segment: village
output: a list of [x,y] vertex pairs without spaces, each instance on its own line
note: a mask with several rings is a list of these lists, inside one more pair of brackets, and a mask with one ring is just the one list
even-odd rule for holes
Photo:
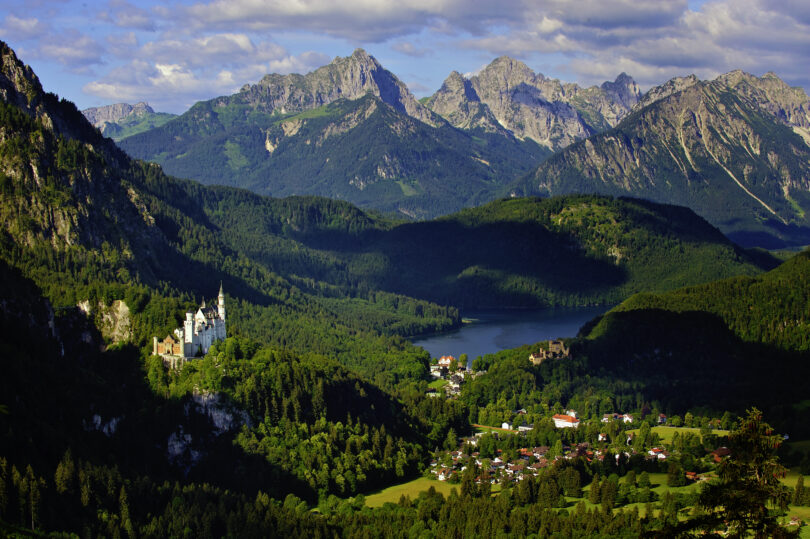
[[[462,473],[473,463],[481,471],[476,480],[479,484],[486,477],[492,485],[508,482],[516,483],[526,477],[534,476],[557,461],[582,458],[589,463],[604,460],[608,454],[618,462],[623,459],[626,463],[635,458],[662,464],[670,457],[670,451],[659,445],[640,449],[635,441],[635,433],[631,431],[618,431],[623,443],[621,449],[616,449],[616,443],[612,443],[607,433],[598,433],[595,441],[564,443],[560,437],[554,446],[514,447],[516,441],[520,442],[526,439],[529,432],[534,430],[534,425],[524,423],[514,428],[511,423],[505,422],[499,427],[489,427],[482,425],[474,425],[480,430],[472,436],[460,438],[456,449],[443,452],[430,462],[430,474],[440,481],[457,481]],[[552,415],[553,429],[577,429],[581,422],[575,410],[568,410],[563,414]],[[616,421],[626,425],[633,422],[632,414],[606,414],[601,420],[602,424]],[[699,475],[695,472],[684,472],[687,480],[697,480]],[[666,416],[661,414],[655,419],[659,426],[666,424]],[[718,455],[725,456],[724,448],[718,448]],[[526,414],[525,410],[516,410],[516,415]],[[494,447],[498,445],[507,445],[506,449]],[[650,441],[659,441],[651,436]]]

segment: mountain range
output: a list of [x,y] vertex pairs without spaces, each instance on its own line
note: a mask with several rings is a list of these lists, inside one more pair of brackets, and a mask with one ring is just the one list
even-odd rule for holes
[[[421,104],[400,80],[360,48],[349,57],[339,59],[306,75],[268,75],[256,84],[243,87],[239,93],[199,103],[166,126],[122,140],[122,146],[130,155],[159,162],[169,173],[210,183],[240,186],[272,196],[311,194],[343,199],[360,205],[419,218],[432,217],[491,200],[515,179],[528,173],[554,150],[616,122],[638,98],[638,89],[628,76],[589,90],[543,78],[521,63],[502,57],[469,80],[452,73],[437,95]],[[453,103],[466,112],[454,114]]]
[[567,147],[547,160],[532,174],[518,181],[513,193],[550,195],[577,192],[595,192],[618,195],[630,195],[688,206],[717,226],[740,244],[776,247],[791,243],[805,244],[810,242],[810,231],[807,213],[810,208],[810,102],[802,89],[792,88],[770,73],[760,78],[735,70],[712,81],[700,81],[693,77],[673,80],[648,92],[633,113],[612,129]]
[[197,103],[190,110],[161,127],[121,140],[122,148],[131,155],[160,163],[169,173],[210,183],[238,186],[269,195],[313,194],[346,200],[362,206],[414,218],[431,218],[504,196],[594,193],[641,197],[660,202],[688,206],[741,244],[775,247],[810,243],[807,217],[810,101],[801,89],[789,87],[772,72],[759,78],[736,70],[707,82],[692,76],[676,78],[642,93],[632,78],[622,72],[615,80],[588,88],[547,78],[514,59],[501,56],[477,73],[465,76],[453,71],[433,96],[417,101],[402,82],[361,49],[305,75],[270,75],[232,95]]

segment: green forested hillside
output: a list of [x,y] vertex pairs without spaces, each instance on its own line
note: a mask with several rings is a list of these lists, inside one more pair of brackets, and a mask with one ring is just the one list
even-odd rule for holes
[[605,304],[619,301],[637,290],[665,290],[685,283],[707,281],[727,275],[755,274],[770,261],[754,257],[730,243],[715,229],[687,209],[634,200],[587,196],[572,196],[549,199],[516,199],[499,201],[433,221],[400,225],[384,232],[373,233],[348,247],[337,245],[330,249],[346,260],[349,271],[368,280],[372,285],[390,291],[465,307],[577,305]]
[[176,115],[167,113],[149,113],[151,114],[133,115],[114,123],[107,122],[101,130],[104,135],[109,137],[116,141],[120,141],[125,138],[160,127],[177,116]]
[[804,385],[792,382],[805,379],[810,373],[808,330],[810,286],[810,254],[804,251],[772,271],[756,277],[738,277],[659,294],[637,294],[582,329],[583,338],[577,353],[588,358],[588,365],[595,374],[617,373],[629,383],[644,383],[648,394],[674,406],[723,404],[730,409],[754,404],[768,410],[780,428],[798,436],[808,436]]

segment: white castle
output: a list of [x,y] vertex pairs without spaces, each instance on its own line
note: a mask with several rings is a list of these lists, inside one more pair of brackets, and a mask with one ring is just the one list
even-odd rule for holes
[[179,368],[187,359],[206,354],[214,342],[226,339],[226,317],[222,284],[219,291],[217,308],[207,307],[204,300],[196,312],[187,312],[183,327],[175,329],[173,334],[168,335],[163,341],[158,341],[157,337],[153,337],[153,354],[161,356],[166,364],[173,368]]

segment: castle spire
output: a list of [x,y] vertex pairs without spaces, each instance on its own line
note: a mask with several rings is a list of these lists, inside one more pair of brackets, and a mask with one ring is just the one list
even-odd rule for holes
[[220,288],[218,298],[218,313],[220,319],[225,320],[225,298],[222,283],[221,281]]

